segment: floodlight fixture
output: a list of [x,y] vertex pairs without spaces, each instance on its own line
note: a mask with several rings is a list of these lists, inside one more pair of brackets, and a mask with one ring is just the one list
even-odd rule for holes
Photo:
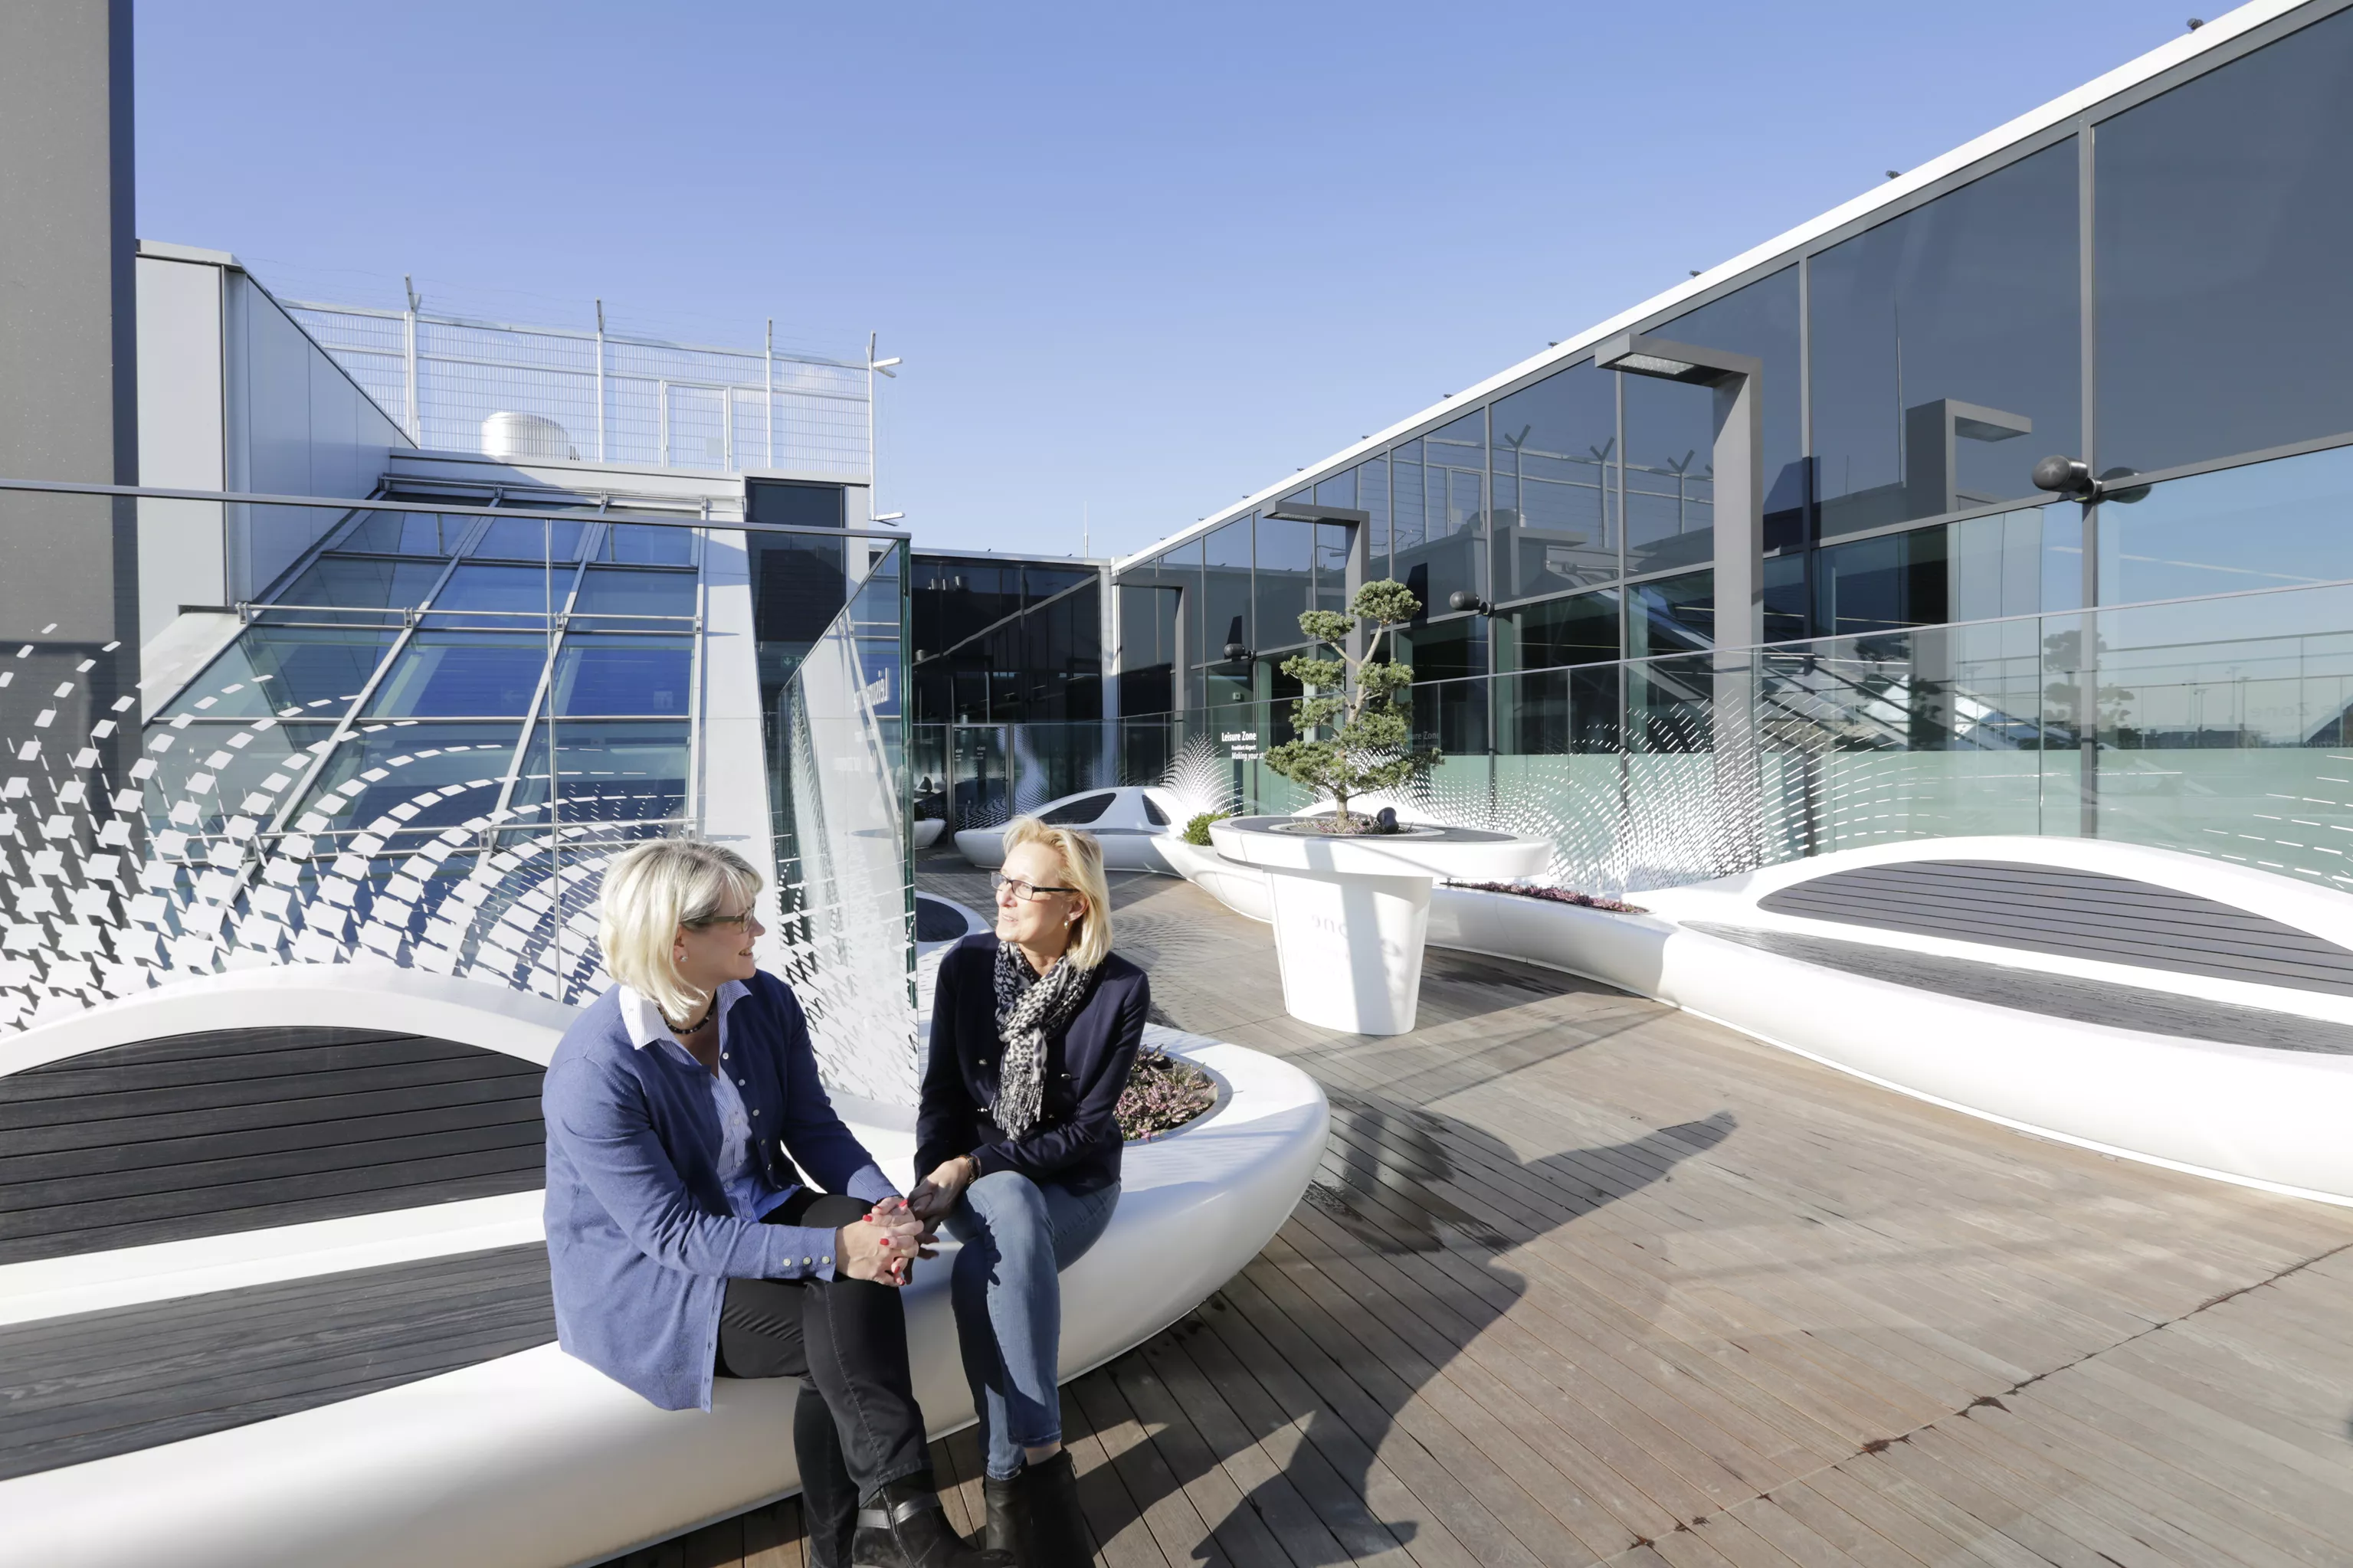
[[1743,376],[1754,376],[1761,373],[1761,363],[1754,357],[1690,345],[1643,333],[1625,333],[1599,346],[1594,362],[1597,367],[1690,384],[1715,386]]
[[873,516],[869,520],[872,522],[889,524],[902,521],[906,514],[902,511],[892,511]]
[[1228,642],[1223,648],[1223,656],[1227,661],[1236,663],[1246,663],[1252,658],[1252,651],[1245,644],[1239,642]]
[[2037,489],[2055,493],[2064,498],[2088,502],[2095,498],[2100,486],[2083,459],[2055,454],[2040,460],[2031,472],[2031,481]]
[[1450,595],[1449,604],[1451,610],[1457,612],[1474,612],[1482,616],[1492,616],[1495,611],[1491,602],[1468,590],[1457,590]]

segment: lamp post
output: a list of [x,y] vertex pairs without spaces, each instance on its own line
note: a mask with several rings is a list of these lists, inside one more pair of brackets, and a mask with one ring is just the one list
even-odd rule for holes
[[879,478],[877,470],[877,439],[876,429],[879,409],[876,376],[895,379],[894,368],[902,363],[902,356],[877,359],[878,334],[871,332],[866,365],[869,377],[869,521],[874,522],[895,521],[904,516],[902,512],[881,514],[877,509],[879,499]]
[[1596,368],[1713,388],[1714,557],[1715,650],[1711,657],[1715,780],[1734,870],[1756,863],[1760,826],[1759,768],[1753,710],[1757,646],[1762,642],[1763,483],[1761,463],[1761,361],[1753,356],[1689,345],[1642,333],[1627,333],[1602,343],[1595,354]]

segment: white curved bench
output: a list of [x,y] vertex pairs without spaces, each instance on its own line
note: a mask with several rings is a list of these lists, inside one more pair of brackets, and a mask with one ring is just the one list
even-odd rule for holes
[[1758,945],[1778,936],[1884,953],[1896,969],[1914,957],[1984,967],[2010,991],[2085,982],[2152,1000],[2263,1009],[2290,1026],[2353,1026],[2353,996],[1776,912],[1776,894],[1838,873],[1929,861],[2001,861],[2123,878],[2211,900],[2344,948],[2353,948],[2353,896],[2217,859],[2109,841],[2019,837],[1913,840],[1836,853],[1690,886],[1629,895],[1650,912],[1636,916],[1457,889],[1432,903],[1430,942],[1563,969],[1682,1006],[1761,1039],[1920,1098],[2044,1136],[2179,1170],[2338,1204],[2353,1204],[2353,1055],[2249,1045],[2060,1016],[1833,968]]
[[[599,1560],[796,1490],[789,1432],[797,1384],[721,1382],[712,1413],[660,1411],[549,1344],[347,1400],[153,1447],[0,1482],[0,1564],[62,1568],[343,1563],[408,1568],[418,1563],[538,1568]],[[1104,1238],[1064,1277],[1063,1378],[1078,1375],[1151,1337],[1223,1284],[1269,1241],[1303,1194],[1324,1144],[1327,1107],[1314,1080],[1283,1062],[1240,1047],[1155,1028],[1152,1037],[1219,1079],[1220,1104],[1201,1121],[1126,1152],[1123,1199]],[[543,999],[407,970],[341,965],[244,971],[166,987],[0,1042],[0,1074],[110,1047],[215,1028],[346,1022],[362,1010],[371,1022],[546,1062],[570,1012]],[[0,1322],[26,1322],[99,1308],[539,1239],[538,1193],[1,1268]],[[935,1436],[972,1420],[947,1300],[949,1244],[906,1290],[917,1390]],[[886,1168],[911,1181],[912,1113],[838,1098],[838,1108]]]

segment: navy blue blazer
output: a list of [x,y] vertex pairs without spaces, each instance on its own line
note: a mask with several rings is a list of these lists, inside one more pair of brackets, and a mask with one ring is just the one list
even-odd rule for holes
[[1007,1138],[988,1113],[996,1100],[1001,1041],[996,1024],[994,973],[998,938],[984,932],[966,937],[941,962],[932,1016],[932,1037],[917,1130],[916,1173],[923,1177],[946,1160],[970,1154],[983,1175],[1013,1169],[1038,1180],[1053,1179],[1075,1194],[1092,1193],[1119,1180],[1124,1143],[1114,1110],[1133,1068],[1149,1009],[1149,986],[1145,972],[1113,953],[1104,959],[1088,1000],[1060,1037],[1049,1037],[1039,1121],[1018,1141]]
[[[738,1219],[730,1209],[716,1165],[722,1135],[706,1070],[670,1049],[638,1047],[619,1007],[617,984],[583,1010],[555,1049],[542,1087],[547,1141],[545,1225],[560,1347],[665,1409],[710,1408],[720,1310],[728,1279],[834,1279],[833,1231]],[[725,1013],[725,1069],[736,1073],[754,1131],[753,1153],[770,1186],[783,1192],[808,1182],[872,1204],[896,1190],[833,1110],[819,1079],[803,1013],[789,986],[759,972]]]

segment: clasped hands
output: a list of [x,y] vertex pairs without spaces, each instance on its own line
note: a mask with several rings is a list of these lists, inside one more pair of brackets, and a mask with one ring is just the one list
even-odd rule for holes
[[976,1173],[976,1165],[967,1155],[945,1161],[902,1199],[894,1196],[877,1205],[862,1220],[841,1227],[837,1235],[837,1254],[847,1277],[894,1286],[905,1284],[911,1261],[934,1257],[937,1222],[950,1212]]

